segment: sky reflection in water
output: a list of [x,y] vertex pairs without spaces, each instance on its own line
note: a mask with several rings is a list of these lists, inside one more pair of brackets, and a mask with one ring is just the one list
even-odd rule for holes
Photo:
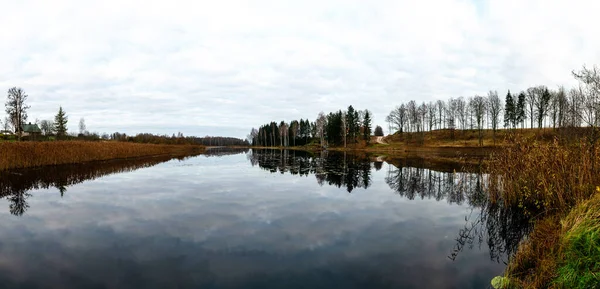
[[451,256],[472,204],[478,202],[449,187],[443,187],[434,193],[422,193],[432,185],[427,179],[453,177],[447,173],[406,168],[400,170],[388,164],[377,164],[378,170],[364,159],[332,154],[323,159],[296,152],[280,153],[266,151],[210,157],[202,156],[181,160],[156,159],[144,162],[107,163],[87,170],[80,167],[60,169],[70,174],[53,178],[50,172],[28,173],[24,170],[18,175],[0,174],[0,190],[5,197],[0,226],[0,281],[4,288],[487,288],[490,278],[502,272],[504,263],[490,259],[490,250],[485,242],[481,246],[475,241],[473,249],[462,249],[452,261]]

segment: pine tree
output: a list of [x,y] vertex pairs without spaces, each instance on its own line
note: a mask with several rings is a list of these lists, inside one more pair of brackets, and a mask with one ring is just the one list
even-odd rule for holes
[[366,110],[365,113],[363,121],[363,138],[366,142],[368,144],[370,143],[371,125],[371,119],[370,114],[368,110]]
[[384,136],[384,133],[382,127],[378,125],[378,127],[377,125],[374,131],[374,135],[377,136]]
[[351,143],[354,143],[356,138],[355,131],[355,126],[356,122],[355,117],[355,111],[351,104],[348,108],[346,115],[346,123],[347,137],[349,137],[351,141]]
[[514,128],[516,121],[515,122],[516,114],[516,105],[514,99],[511,94],[509,90],[506,96],[505,105],[504,122],[504,126],[507,127],[512,127]]
[[526,96],[524,92],[523,91],[518,95],[518,99],[516,107],[515,120],[516,123],[521,123],[523,128],[523,126],[526,116],[525,112],[526,100]]
[[63,137],[66,135],[67,131],[67,126],[68,118],[65,113],[61,106],[59,109],[59,111],[55,117],[54,121],[55,125],[54,129],[58,138]]

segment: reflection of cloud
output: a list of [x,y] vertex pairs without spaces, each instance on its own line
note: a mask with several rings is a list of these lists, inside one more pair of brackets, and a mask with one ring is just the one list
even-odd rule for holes
[[[273,176],[268,172],[239,165],[246,162],[245,155],[236,155],[217,159],[200,157],[186,160],[192,167],[169,162],[122,175],[118,174],[71,186],[64,197],[44,191],[32,191],[31,206],[25,217],[0,223],[0,234],[3,238],[0,253],[0,271],[15,282],[40,282],[34,284],[66,284],[78,287],[97,287],[173,288],[178,284],[186,288],[192,283],[215,284],[222,288],[247,288],[254,284],[261,288],[294,288],[297,283],[312,288],[323,287],[330,288],[342,284],[346,287],[395,288],[432,288],[453,284],[460,288],[471,286],[471,268],[477,268],[477,274],[493,276],[503,269],[490,261],[486,251],[474,250],[466,252],[453,263],[445,258],[455,242],[443,237],[454,233],[463,225],[464,207],[426,200],[409,201],[394,194],[384,182],[385,172],[373,172],[374,184],[367,190],[351,194],[334,186],[320,186],[311,178],[279,174],[263,182],[263,176]],[[484,286],[489,280],[484,278],[479,285]]]
[[[356,108],[373,110],[376,124],[383,124],[385,116],[397,102],[410,100],[428,100],[485,93],[488,89],[515,90],[538,84],[556,85],[572,83],[569,71],[585,63],[599,63],[600,59],[596,52],[600,42],[594,37],[595,11],[600,10],[596,1],[556,1],[550,6],[544,1],[503,1],[435,0],[418,2],[385,0],[374,3],[359,1],[303,1],[294,3],[266,1],[179,1],[176,5],[162,1],[105,1],[98,5],[69,0],[51,2],[30,0],[7,3],[2,7],[8,12],[1,20],[0,38],[5,45],[0,46],[0,83],[2,87],[23,86],[30,95],[31,118],[50,119],[61,104],[73,120],[85,116],[90,130],[111,132],[117,130],[129,133],[148,131],[169,134],[180,130],[187,135],[223,134],[244,137],[250,128],[270,120],[314,118],[320,110],[331,111],[353,104]],[[75,131],[75,121],[69,123]]]

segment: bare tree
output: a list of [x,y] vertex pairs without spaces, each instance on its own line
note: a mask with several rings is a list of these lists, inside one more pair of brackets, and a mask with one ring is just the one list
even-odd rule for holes
[[440,100],[438,100],[437,103],[437,110],[439,115],[438,122],[438,129],[442,129],[442,123],[444,126],[443,128],[445,128],[445,125],[443,114],[445,113],[445,105],[444,101]]
[[43,134],[46,136],[50,135],[54,126],[54,123],[50,120],[42,120],[40,123],[40,128]]
[[467,120],[466,118],[467,114],[466,107],[466,103],[464,97],[460,96],[457,100],[456,98],[456,115],[460,124],[460,127],[463,131],[465,129]]
[[530,119],[530,128],[533,128],[535,115],[534,116],[534,111],[535,105],[537,98],[536,89],[535,87],[531,87],[527,89],[526,94],[526,102],[528,109],[528,116]]
[[472,105],[473,113],[475,117],[479,134],[479,145],[483,147],[483,133],[484,119],[486,111],[487,104],[485,98],[481,96],[475,96],[473,99]]
[[455,129],[456,121],[456,116],[457,106],[456,99],[452,98],[450,98],[447,103],[446,108],[446,118],[447,128],[451,129]]
[[407,121],[407,110],[405,105],[401,104],[400,106],[396,106],[390,113],[387,120],[390,124],[390,129],[395,129],[402,133]]
[[418,108],[416,102],[413,100],[409,101],[409,102],[407,106],[408,118],[410,125],[410,131],[414,132],[415,131],[417,130],[418,126],[418,121],[419,117]]
[[17,136],[19,141],[21,140],[23,126],[27,119],[27,110],[31,107],[25,104],[28,96],[22,88],[13,87],[8,90],[7,102],[5,104],[6,112],[8,115],[11,123]]
[[497,127],[498,129],[498,124],[500,120],[500,114],[502,110],[502,104],[501,100],[498,96],[498,95],[497,91],[489,91],[487,100],[490,119],[492,127],[494,145],[496,142],[496,136],[495,138]]
[[348,130],[347,117],[346,112],[343,112],[342,115],[341,126],[342,134],[344,142],[344,146],[346,149],[347,145],[347,134]]
[[437,112],[435,103],[430,101],[427,107],[428,109],[428,116],[429,131],[431,131],[433,130],[436,123],[436,112]]
[[[598,127],[600,124],[600,73],[595,65],[591,70],[584,65],[580,71],[573,71],[572,74],[579,82],[579,95],[583,104],[583,109],[581,115],[581,119],[591,127],[591,132],[589,140],[590,142],[590,151],[591,159],[596,161],[596,149],[597,141],[600,136],[598,132]],[[595,162],[592,161],[592,171],[595,171]]]
[[584,66],[581,70],[576,72],[572,72],[574,76],[579,82],[579,96],[581,99],[582,108],[580,111],[580,118],[588,125],[594,128],[600,124],[600,73],[596,67],[589,69]]
[[86,125],[85,120],[82,116],[82,118],[80,118],[79,123],[79,127],[80,135],[84,135],[86,131]]
[[10,127],[10,120],[7,116],[6,118],[5,116],[3,124],[3,128],[5,131],[9,131]]
[[324,113],[323,112],[319,112],[316,122],[317,132],[317,134],[319,137],[321,145],[322,146],[324,145],[325,129],[327,119]]

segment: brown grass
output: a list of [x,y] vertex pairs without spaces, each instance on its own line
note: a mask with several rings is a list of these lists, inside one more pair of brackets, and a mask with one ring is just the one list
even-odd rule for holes
[[556,276],[558,253],[558,247],[561,234],[561,230],[560,219],[557,215],[553,215],[536,222],[533,231],[521,245],[516,253],[512,258],[506,269],[506,274],[517,288],[547,288],[551,282]]
[[534,229],[512,258],[506,270],[506,274],[517,288],[550,288],[558,286],[554,280],[559,276],[561,261],[564,257],[564,237],[573,228],[573,224],[565,221],[576,216],[579,207],[593,197],[598,200],[594,204],[596,210],[600,210],[600,199],[596,192],[596,186],[600,184],[600,175],[597,168],[600,163],[600,152],[597,146],[593,147],[585,137],[567,139],[554,137],[550,140],[536,137],[515,137],[511,145],[504,148],[501,153],[494,155],[487,163],[486,169],[490,174],[489,190],[491,202],[500,202],[505,206],[519,207],[534,223]]
[[496,176],[490,184],[490,197],[493,202],[503,202],[507,206],[518,206],[534,216],[568,212],[578,202],[588,199],[594,192],[595,185],[600,183],[600,176],[597,172],[598,163],[600,163],[598,148],[592,148],[584,138],[580,143],[562,144],[556,139],[550,142],[540,142],[535,140],[517,139],[514,145],[504,150],[490,159],[487,171]]
[[166,145],[144,144],[120,142],[95,142],[73,141],[58,141],[56,142],[15,142],[11,143],[5,142],[0,142],[0,170],[43,166],[50,165],[71,164],[94,161],[133,158],[147,156],[170,155],[174,156],[183,155],[204,150],[203,146],[181,145]]

